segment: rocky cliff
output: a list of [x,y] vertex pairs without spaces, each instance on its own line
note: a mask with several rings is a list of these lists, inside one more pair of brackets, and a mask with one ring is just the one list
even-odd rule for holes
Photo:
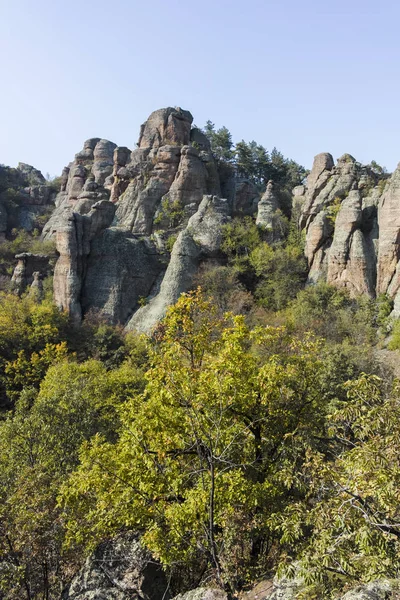
[[[55,239],[59,256],[54,273],[54,298],[60,308],[68,311],[77,322],[90,310],[98,312],[112,323],[121,323],[129,329],[149,330],[165,313],[167,306],[176,301],[180,294],[190,288],[199,267],[205,261],[220,260],[221,227],[234,215],[253,215],[264,230],[264,239],[270,243],[279,242],[283,236],[280,200],[273,181],[269,182],[262,197],[250,180],[235,179],[233,171],[221,170],[221,164],[214,159],[207,136],[192,125],[193,117],[188,111],[170,107],[155,111],[141,127],[137,146],[132,150],[99,138],[87,139],[83,148],[63,171],[60,191],[54,199],[40,172],[27,165],[19,164],[18,175],[27,185],[23,190],[26,202],[19,218],[27,223],[38,208],[54,202],[55,208],[43,231],[43,239]],[[307,181],[293,190],[292,214],[299,217],[299,228],[304,232],[309,284],[323,280],[335,286],[347,288],[352,295],[363,294],[373,297],[385,293],[393,299],[395,315],[400,313],[400,166],[390,177],[371,166],[363,166],[347,153],[335,162],[329,153],[317,154]],[[0,231],[6,232],[8,219],[6,206],[0,205]]]
[[[180,294],[189,288],[200,264],[206,260],[218,258],[222,226],[235,210],[244,214],[253,213],[257,206],[257,191],[243,184],[226,199],[221,199],[221,182],[217,164],[213,157],[208,140],[200,130],[192,127],[193,116],[180,108],[168,108],[155,111],[141,127],[137,146],[133,151],[98,138],[88,140],[70,165],[63,170],[61,190],[56,199],[56,208],[43,232],[43,239],[55,238],[59,256],[54,275],[54,298],[60,308],[68,311],[78,322],[88,310],[97,310],[111,322],[127,324],[128,328],[148,330],[163,316],[168,305],[176,301]],[[225,178],[223,183],[225,191],[230,188]]]
[[372,297],[387,293],[394,301],[395,312],[400,315],[400,264],[400,164],[390,177],[367,166],[363,166],[348,154],[341,157],[335,165],[331,154],[323,153],[315,157],[313,167],[305,185],[294,189],[294,204],[300,211],[300,226],[305,234],[305,251],[309,266],[308,283],[314,283],[322,279],[335,286],[347,288],[351,294],[366,294]]
[[19,163],[15,170],[0,164],[0,240],[4,240],[6,236],[13,228],[26,230],[30,232],[36,229],[41,230],[53,210],[56,193],[52,184],[45,179],[40,171],[25,163]]

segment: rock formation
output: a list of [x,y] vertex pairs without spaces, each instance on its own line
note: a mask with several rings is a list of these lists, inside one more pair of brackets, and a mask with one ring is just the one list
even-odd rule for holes
[[50,269],[49,264],[49,256],[24,252],[15,256],[18,262],[12,274],[11,282],[13,290],[19,295],[26,291],[27,288],[32,285],[37,288],[42,287],[41,280],[43,278],[48,274]]
[[315,157],[314,164],[306,184],[295,189],[293,203],[300,211],[300,226],[306,233],[305,252],[309,265],[309,284],[322,279],[333,285],[348,289],[352,295],[365,294],[371,297],[384,293],[393,298],[400,315],[400,265],[400,165],[389,179],[385,174],[377,174],[371,167],[363,166],[348,154],[341,157],[335,165],[331,155],[324,153]]
[[227,201],[214,196],[204,196],[198,210],[189,220],[186,228],[179,234],[172,251],[170,261],[158,293],[144,306],[136,312],[127,324],[127,329],[134,329],[140,331],[149,331],[160,320],[165,316],[168,306],[176,303],[181,293],[189,289],[197,272],[201,261],[217,257],[221,242],[221,228],[227,221],[229,217],[229,206]]
[[[223,170],[214,160],[207,137],[198,129],[192,127],[193,116],[187,111],[170,107],[155,111],[141,127],[137,146],[133,151],[98,137],[87,140],[73,162],[63,170],[61,189],[55,201],[56,207],[43,232],[43,239],[55,238],[60,256],[55,269],[54,298],[59,307],[68,311],[78,322],[88,310],[97,310],[113,323],[122,323],[128,327],[148,331],[165,313],[166,307],[188,289],[201,262],[210,258],[219,258],[220,228],[231,216],[256,215],[256,223],[263,227],[265,240],[269,243],[279,242],[284,236],[284,224],[277,193],[271,180],[261,200],[255,186],[249,181],[235,178],[232,169]],[[305,233],[305,252],[309,267],[308,283],[315,283],[321,280],[349,290],[352,295],[365,294],[372,297],[384,292],[394,299],[395,310],[400,313],[400,166],[390,178],[368,166],[363,166],[347,153],[335,162],[329,153],[318,154],[306,183],[294,189],[292,212],[299,217],[299,226]],[[21,167],[26,177],[39,177],[29,168]],[[0,233],[4,219],[0,208]]]
[[127,532],[99,545],[76,576],[62,594],[62,600],[99,600],[103,598],[109,600],[131,600],[135,598],[142,600],[169,600],[171,596],[167,579],[159,563],[141,546],[139,538],[136,534]]
[[13,169],[0,165],[0,240],[5,238],[14,228],[30,231],[34,229],[41,230],[45,221],[49,216],[53,208],[56,194],[51,182],[47,182],[40,171],[31,166],[24,163],[19,163],[17,168]]
[[[222,201],[218,169],[206,137],[200,130],[191,127],[193,118],[190,113],[179,108],[166,108],[154,112],[142,126],[137,148],[132,151],[98,138],[88,140],[73,162],[63,171],[61,190],[56,199],[56,208],[43,231],[43,239],[55,238],[59,256],[54,273],[54,298],[60,309],[67,310],[77,322],[89,309],[97,310],[111,322],[127,324],[129,328],[148,330],[165,312],[167,306],[176,301],[180,293],[188,289],[201,262],[218,255],[221,238],[221,227],[232,213],[235,196]],[[254,191],[240,202],[243,212],[254,209]],[[139,308],[147,297],[147,306]]]
[[264,238],[267,243],[271,244],[279,241],[283,239],[285,233],[282,229],[281,224],[281,218],[280,203],[275,191],[273,181],[269,181],[265,192],[258,203],[257,212],[256,224],[262,226],[264,230]]
[[[268,580],[262,581],[252,589],[242,595],[242,600],[295,600],[302,589],[303,585],[302,581],[297,579],[283,579],[274,581]],[[398,599],[398,581],[381,580],[372,582],[364,585],[359,585],[339,597],[338,600],[394,600]]]

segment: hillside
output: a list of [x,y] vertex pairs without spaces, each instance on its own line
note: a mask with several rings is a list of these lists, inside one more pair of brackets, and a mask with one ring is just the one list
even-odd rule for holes
[[202,129],[195,127],[189,111],[171,107],[154,111],[141,127],[137,146],[132,150],[99,138],[89,139],[57,180],[48,181],[32,166],[0,167],[0,252],[1,258],[0,345],[0,600],[155,600],[308,599],[377,600],[397,597],[400,579],[399,473],[400,389],[396,374],[400,344],[400,169],[390,174],[376,164],[362,165],[347,153],[335,162],[329,153],[317,154],[310,172],[275,149],[268,151],[255,141],[233,144],[229,131],[209,123]]

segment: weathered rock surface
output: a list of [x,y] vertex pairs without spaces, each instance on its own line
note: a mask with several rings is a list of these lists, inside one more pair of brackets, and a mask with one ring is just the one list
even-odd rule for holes
[[43,289],[41,283],[41,279],[47,275],[49,271],[49,256],[30,253],[22,253],[15,256],[18,261],[13,273],[11,280],[12,287],[16,293],[20,295],[26,290],[28,286],[32,286]]
[[[261,582],[248,592],[242,594],[242,600],[295,600],[302,589],[302,584],[300,580],[292,579],[273,580],[267,580]],[[394,581],[382,580],[363,585],[357,586],[343,595],[337,600],[398,600],[400,597],[398,582]]]
[[362,585],[355,588],[346,593],[342,598],[342,600],[398,600],[400,597],[400,593],[396,589],[394,582],[384,581],[380,581],[376,582],[372,582],[366,585]]
[[111,224],[116,207],[110,202],[104,200],[94,204],[87,216],[74,213],[69,217],[65,225],[59,228],[56,235],[56,247],[60,256],[56,264],[54,272],[54,299],[59,308],[68,312],[75,321],[79,322],[82,316],[81,299],[81,292],[86,270],[86,259],[90,252],[92,240],[104,229]]
[[189,144],[191,126],[193,119],[191,113],[178,107],[174,108],[169,107],[165,109],[160,109],[153,112],[145,123],[141,127],[138,145],[141,148],[157,148],[167,144],[179,146],[183,146]]
[[62,600],[169,600],[171,596],[166,578],[159,563],[153,559],[150,553],[141,546],[138,536],[132,533],[126,533],[100,545],[86,561],[85,565],[62,594]]
[[333,285],[348,289],[352,295],[366,294],[372,297],[380,293],[387,293],[394,299],[400,287],[396,272],[399,254],[396,238],[400,231],[400,192],[400,170],[398,169],[387,182],[385,190],[385,175],[380,176],[369,167],[363,166],[348,154],[343,155],[335,165],[331,154],[323,153],[315,157],[314,164],[305,186],[298,186],[294,191],[293,208],[300,212],[299,224],[306,234],[305,253],[309,266],[309,284],[324,280]]
[[[231,210],[227,202],[219,200],[220,186],[217,168],[206,136],[196,128],[191,131],[192,115],[178,108],[166,108],[154,112],[142,126],[137,149],[132,151],[98,138],[89,139],[73,161],[63,172],[61,190],[56,199],[56,209],[43,230],[43,239],[55,237],[59,255],[54,276],[54,295],[57,305],[70,313],[77,322],[90,309],[99,310],[110,322],[126,324],[143,298],[154,296],[152,315],[164,314],[167,304],[176,301],[180,293],[187,290],[201,261],[217,251],[220,244],[220,225]],[[170,262],[165,243],[172,235],[178,238]],[[145,321],[155,323],[153,315]],[[207,226],[211,233],[207,236],[205,232]]]
[[[142,126],[137,146],[133,151],[99,138],[91,138],[63,172],[61,190],[55,201],[56,207],[43,232],[44,239],[55,237],[60,257],[55,270],[54,291],[56,303],[79,320],[90,309],[98,310],[110,321],[146,330],[165,314],[166,307],[190,287],[200,263],[211,255],[203,241],[197,238],[196,228],[202,229],[204,197],[208,197],[207,216],[224,196],[224,217],[257,214],[256,221],[264,230],[264,239],[270,243],[279,242],[284,234],[278,195],[271,181],[261,199],[255,186],[247,180],[237,179],[231,166],[224,171],[214,160],[208,139],[198,128],[192,128],[192,115],[183,109],[170,107],[155,111]],[[363,294],[373,297],[386,292],[394,301],[395,312],[400,315],[400,166],[390,178],[358,163],[351,155],[345,154],[335,162],[329,153],[317,154],[306,184],[295,187],[293,199],[293,214],[299,215],[299,227],[305,231],[305,253],[309,267],[308,283],[322,280],[347,289],[352,295]],[[0,206],[0,236],[7,216]],[[104,201],[108,207],[107,217],[97,209]],[[167,251],[177,237],[171,256]],[[38,176],[24,167],[30,178]],[[148,299],[147,305],[139,308],[144,298]]]
[[269,181],[265,192],[258,203],[257,212],[256,224],[262,226],[264,230],[264,238],[266,242],[270,244],[282,240],[285,235],[280,226],[280,207],[279,200],[276,194],[273,181]]
[[35,271],[33,274],[33,280],[29,290],[29,296],[37,300],[37,301],[41,301],[43,299],[44,295],[44,289],[43,284],[42,275],[39,271]]
[[46,180],[40,171],[32,166],[28,164],[20,162],[17,167],[18,171],[20,171],[24,178],[30,186],[38,186],[46,184]]
[[148,332],[165,316],[168,307],[176,302],[181,294],[189,289],[198,270],[200,262],[218,256],[219,249],[222,241],[222,227],[227,221],[229,217],[229,205],[227,201],[214,196],[204,196],[197,212],[190,218],[186,228],[180,233],[173,247],[170,261],[158,293],[143,307],[139,308],[127,324],[127,329],[134,329],[139,331]]
[[242,216],[247,215],[251,216],[255,214],[257,210],[257,206],[259,202],[259,193],[255,185],[251,181],[244,179],[240,179],[236,181],[233,213],[238,216]]
[[223,590],[216,588],[200,587],[185,593],[180,594],[175,596],[173,600],[227,600],[227,594]]
[[17,168],[13,169],[0,165],[0,239],[4,239],[14,228],[30,231],[37,229],[41,232],[44,222],[49,216],[53,208],[56,195],[51,183],[47,182],[40,171],[25,163],[19,163]]

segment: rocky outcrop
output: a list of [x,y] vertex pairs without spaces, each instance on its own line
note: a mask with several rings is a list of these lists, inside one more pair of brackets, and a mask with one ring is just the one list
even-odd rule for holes
[[284,238],[285,232],[282,227],[282,214],[280,210],[280,204],[275,190],[273,181],[269,181],[265,192],[258,203],[257,212],[256,224],[262,227],[264,231],[263,236],[266,242],[270,244],[280,241]]
[[141,126],[138,144],[138,148],[151,148],[156,149],[165,145],[183,146],[189,144],[191,126],[193,119],[191,113],[180,108],[170,108],[160,109],[153,112],[145,123]]
[[55,200],[56,207],[47,223],[43,229],[42,238],[46,240],[56,236],[58,230],[66,227],[69,219],[73,213],[84,215],[88,213],[96,202],[110,199],[110,190],[105,187],[106,179],[112,174],[114,166],[113,160],[116,145],[109,141],[98,138],[91,138],[85,142],[82,150],[75,155],[74,161],[64,168],[61,178],[61,188]]
[[[296,600],[304,585],[301,580],[293,579],[282,579],[278,580],[266,580],[261,582],[248,592],[242,594],[242,600]],[[381,580],[362,585],[358,585],[343,595],[338,596],[338,600],[398,600],[400,596],[398,581]],[[303,597],[306,597],[303,590]]]
[[29,186],[40,186],[46,184],[46,180],[42,174],[39,170],[30,165],[25,163],[19,162],[17,168],[17,169],[22,175]]
[[375,293],[376,270],[375,255],[367,245],[367,241],[361,229],[362,225],[362,198],[360,190],[352,190],[342,202],[336,218],[332,243],[330,247],[327,274],[327,282],[338,287],[346,287],[354,295],[365,293],[373,297]]
[[346,593],[341,600],[390,600],[388,599],[396,600],[400,597],[399,588],[396,582],[384,581],[372,582],[365,585],[358,586]]
[[152,558],[151,554],[140,544],[139,536],[132,533],[124,533],[111,540],[101,544],[87,560],[83,567],[62,594],[62,600],[155,600],[167,600],[171,598],[168,583],[160,564]]
[[173,247],[170,261],[159,290],[154,296],[149,298],[146,305],[138,309],[128,323],[126,328],[145,332],[149,332],[165,315],[168,307],[176,302],[181,294],[189,289],[192,284],[201,262],[208,259],[215,258],[218,254],[222,239],[221,227],[226,223],[229,217],[229,205],[227,201],[214,196],[205,196],[202,201],[196,213],[190,218],[186,228],[180,233]]
[[193,590],[175,596],[173,600],[227,600],[228,596],[222,589],[215,588],[200,587]]
[[[378,286],[379,259],[378,255],[382,230],[379,226],[381,197],[385,180],[369,167],[362,166],[349,154],[343,155],[335,165],[331,154],[323,153],[315,157],[314,164],[305,186],[298,186],[294,191],[293,210],[300,212],[299,225],[305,232],[305,253],[309,266],[308,283],[315,283],[320,280],[324,280],[333,285],[348,289],[352,295],[365,294],[373,297],[382,290],[389,293],[389,284]],[[388,193],[396,194],[394,182],[396,178],[395,173],[387,185]],[[392,262],[388,256],[389,250],[386,250],[386,261]],[[393,232],[387,236],[393,238]]]
[[[200,263],[219,248],[220,236],[216,222],[227,217],[231,209],[229,203],[219,200],[220,186],[217,167],[206,136],[196,128],[191,129],[192,117],[190,113],[179,108],[166,108],[154,112],[142,126],[137,149],[132,151],[98,138],[88,140],[72,162],[63,172],[61,190],[56,199],[56,209],[43,231],[43,239],[55,237],[60,256],[55,268],[54,295],[57,306],[68,311],[77,322],[89,309],[97,310],[112,323],[133,323],[132,316],[146,297],[153,297],[151,315],[164,314],[167,305],[175,301],[181,292],[187,290]],[[204,234],[206,224],[215,234],[214,242]],[[170,261],[168,248],[178,236]],[[100,208],[102,216],[107,205],[107,218],[96,219]],[[154,323],[154,316],[149,316],[145,321]]]
[[59,309],[67,311],[76,322],[80,321],[82,315],[81,302],[81,292],[86,270],[86,259],[90,252],[92,240],[104,229],[111,224],[116,207],[110,202],[103,200],[93,205],[89,213],[85,215],[74,213],[69,217],[64,227],[59,228],[56,235],[56,247],[59,255],[54,272],[54,299]]
[[43,284],[42,275],[38,270],[33,273],[33,280],[29,290],[29,297],[33,298],[37,301],[41,301],[44,296],[44,288]]
[[388,292],[393,297],[397,294],[400,284],[400,269],[399,265],[400,253],[400,163],[387,185],[380,199],[378,207],[378,224],[379,228],[378,259],[377,289],[378,293],[384,293]]
[[30,253],[22,253],[15,256],[18,261],[13,273],[11,280],[12,289],[19,295],[25,292],[28,287],[33,285],[34,287],[42,289],[41,279],[45,277],[49,272],[49,256]]
[[259,200],[259,193],[255,185],[250,181],[246,179],[237,179],[235,187],[235,193],[233,207],[233,213],[237,216],[246,216],[244,215],[252,216],[256,213]]
[[[249,181],[235,178],[234,170],[229,166],[224,170],[214,160],[208,139],[198,128],[192,128],[192,115],[183,109],[170,107],[155,111],[142,126],[137,146],[133,151],[99,138],[91,138],[63,172],[60,192],[56,199],[56,209],[42,232],[45,239],[55,237],[60,257],[55,269],[54,292],[56,303],[78,320],[91,309],[99,311],[111,322],[146,330],[165,314],[166,307],[177,300],[180,293],[188,289],[201,262],[218,253],[215,249],[210,253],[196,233],[218,205],[223,206],[224,217],[256,214],[256,221],[263,229],[267,243],[278,243],[285,235],[286,222],[280,209],[279,195],[270,181],[261,200],[255,186]],[[308,283],[322,281],[347,289],[352,295],[388,293],[394,300],[395,311],[400,315],[400,166],[390,178],[368,166],[363,166],[347,153],[335,162],[329,153],[317,155],[306,183],[295,188],[292,214],[298,215],[299,226],[305,233],[305,253],[309,267]],[[109,207],[98,223],[96,215],[101,202]]]
[[29,231],[37,230],[41,231],[45,221],[49,216],[53,208],[56,194],[51,182],[47,182],[40,171],[25,163],[19,163],[17,168],[13,169],[0,165],[0,240],[5,238],[14,228]]

